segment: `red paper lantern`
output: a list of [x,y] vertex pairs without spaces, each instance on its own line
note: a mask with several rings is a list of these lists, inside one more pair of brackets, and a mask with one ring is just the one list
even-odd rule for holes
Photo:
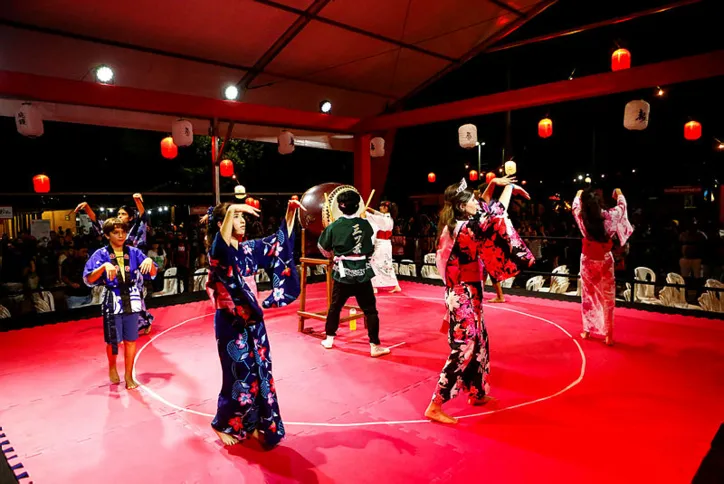
[[702,135],[702,126],[699,122],[695,121],[691,121],[686,123],[684,129],[684,133],[685,139],[693,141],[699,139]]
[[232,161],[227,159],[221,161],[220,166],[220,175],[224,177],[232,177],[234,174],[234,166]]
[[478,172],[475,170],[471,170],[469,173],[469,177],[471,181],[477,181],[479,176]]
[[617,71],[630,68],[631,66],[631,55],[629,51],[625,49],[619,49],[614,52],[612,56],[611,65],[612,71]]
[[427,175],[428,182],[433,183],[436,181],[436,177],[435,173],[431,172]]
[[161,142],[161,153],[163,157],[168,159],[172,159],[176,157],[178,153],[178,148],[173,141],[173,137],[165,137]]
[[542,138],[547,138],[553,135],[553,125],[552,120],[547,118],[543,118],[545,119],[540,120],[538,126],[538,135]]
[[495,173],[491,172],[488,172],[486,175],[486,183],[490,183],[492,180],[496,178],[496,177]]
[[50,181],[48,176],[41,174],[33,177],[34,192],[39,193],[48,193],[50,190]]
[[254,207],[257,209],[261,209],[261,204],[260,200],[256,199],[254,199]]
[[247,197],[246,202],[246,204],[254,208],[259,209],[260,209],[261,206],[260,201],[251,197]]

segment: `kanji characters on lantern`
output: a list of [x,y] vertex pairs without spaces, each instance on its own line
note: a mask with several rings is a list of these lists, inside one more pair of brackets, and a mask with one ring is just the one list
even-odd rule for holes
[[459,127],[459,143],[461,147],[469,149],[474,148],[477,144],[478,139],[476,126],[472,124],[467,124]]
[[15,115],[16,127],[19,133],[28,137],[38,137],[43,135],[44,131],[42,116],[37,106],[30,103],[23,103]]
[[172,125],[172,138],[173,142],[176,146],[185,147],[190,146],[193,142],[193,127],[191,122],[185,119],[177,119]]
[[624,128],[631,130],[643,130],[648,126],[650,110],[650,105],[646,101],[640,100],[628,102],[625,108],[624,119]]
[[292,153],[295,148],[295,141],[294,136],[291,132],[284,130],[279,134],[278,139],[278,152],[283,155]]
[[161,153],[164,158],[171,159],[175,158],[178,154],[178,147],[174,142],[172,137],[165,137],[161,142]]

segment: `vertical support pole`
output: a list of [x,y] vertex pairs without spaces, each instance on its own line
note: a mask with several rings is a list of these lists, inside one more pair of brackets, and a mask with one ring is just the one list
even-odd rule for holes
[[368,197],[372,189],[372,176],[370,150],[371,135],[367,134],[357,134],[355,138],[354,163],[354,185],[364,199]]
[[211,126],[211,146],[212,168],[212,184],[214,196],[214,204],[216,205],[220,203],[220,185],[219,162],[219,138],[218,119],[213,119]]

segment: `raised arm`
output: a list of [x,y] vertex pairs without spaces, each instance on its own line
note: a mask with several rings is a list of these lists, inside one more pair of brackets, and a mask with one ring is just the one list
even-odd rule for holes
[[297,210],[300,209],[306,211],[306,208],[297,200],[293,199],[288,202],[288,206],[286,215],[287,229],[287,233],[291,234],[293,230],[296,218]]
[[233,236],[233,218],[243,217],[244,212],[245,213],[258,217],[259,215],[259,210],[245,204],[233,204],[228,207],[220,232],[222,238],[228,247],[230,246],[236,241],[232,242]]
[[140,193],[135,193],[133,196],[134,202],[137,208],[138,212],[138,216],[141,217],[145,213],[145,209],[142,196]]
[[92,221],[96,223],[97,219],[96,215],[87,202],[82,202],[76,207],[75,212],[76,213],[77,213],[82,210],[86,213],[91,220]]

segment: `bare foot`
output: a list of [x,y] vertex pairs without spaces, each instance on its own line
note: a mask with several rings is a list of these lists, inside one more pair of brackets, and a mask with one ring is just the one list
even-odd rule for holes
[[373,293],[375,294],[379,293],[378,292],[377,288],[373,288]]
[[450,416],[445,413],[440,406],[435,406],[432,402],[426,410],[424,414],[425,417],[431,420],[446,424],[458,424],[458,419]]
[[585,331],[580,334],[581,338],[585,340],[585,339],[589,339],[590,335],[591,334],[587,331]]
[[148,326],[140,331],[139,334],[143,335],[147,335],[150,334],[151,330],[151,325]]
[[495,398],[487,395],[482,398],[479,399],[470,397],[468,400],[468,404],[474,406],[482,406],[486,404],[498,400]]
[[605,340],[605,344],[609,346],[613,346],[614,343],[612,337],[610,336],[606,336]]
[[505,301],[505,299],[503,298],[497,298],[497,297],[487,301],[490,303],[504,303]]
[[136,389],[139,385],[131,376],[127,376],[125,377],[126,385],[126,389],[131,390]]
[[113,368],[109,369],[109,377],[112,384],[119,384],[120,382],[120,378],[116,368]]
[[229,446],[234,445],[239,443],[238,439],[232,436],[219,431],[215,429],[214,430],[217,435],[218,435],[222,442],[225,446]]
[[402,292],[401,288],[398,286],[395,287],[395,288],[390,291],[390,293],[393,293]]

